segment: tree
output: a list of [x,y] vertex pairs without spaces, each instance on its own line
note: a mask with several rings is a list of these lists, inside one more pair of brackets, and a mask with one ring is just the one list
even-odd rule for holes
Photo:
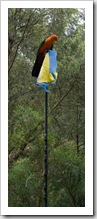
[[43,114],[44,110],[44,93],[42,89],[36,85],[35,78],[31,78],[31,72],[38,47],[42,40],[52,34],[58,35],[59,40],[54,46],[58,54],[57,58],[58,66],[57,70],[58,74],[58,79],[56,85],[50,87],[49,100],[48,125],[49,129],[48,140],[49,149],[48,153],[49,159],[49,174],[48,185],[49,201],[48,199],[49,206],[84,206],[85,193],[84,188],[84,161],[85,133],[84,128],[85,124],[85,45],[84,10],[78,9],[37,9],[25,9],[13,8],[8,10],[8,55],[8,77],[9,119],[8,123],[9,129],[9,144],[8,148],[9,152],[9,206],[18,207],[43,206],[43,181],[44,165],[43,167],[44,154],[43,150],[44,146],[44,138],[43,134],[44,130],[44,118]]

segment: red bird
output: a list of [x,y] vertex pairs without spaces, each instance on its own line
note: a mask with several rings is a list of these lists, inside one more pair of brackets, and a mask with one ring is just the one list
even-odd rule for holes
[[37,54],[35,63],[32,70],[32,76],[38,77],[42,64],[46,53],[47,53],[47,51],[52,49],[53,47],[53,45],[54,41],[58,40],[58,36],[54,35],[52,35],[43,41],[42,42],[39,47]]

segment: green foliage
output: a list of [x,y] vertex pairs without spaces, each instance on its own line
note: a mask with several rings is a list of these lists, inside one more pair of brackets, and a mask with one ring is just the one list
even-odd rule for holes
[[40,191],[41,183],[40,179],[36,172],[34,170],[33,163],[32,165],[30,161],[29,163],[29,159],[25,158],[25,159],[22,160],[22,159],[13,165],[9,172],[9,206],[12,207],[32,207],[32,206],[34,207],[38,206],[40,201],[40,197],[38,196]]
[[49,163],[49,171],[50,175],[49,182],[49,193],[48,191],[49,197],[49,206],[53,206],[53,202],[54,204],[54,206],[59,207],[79,207],[84,206],[85,203],[84,198],[85,187],[84,182],[84,158],[82,154],[79,154],[79,157],[78,154],[76,152],[76,145],[74,145],[74,142],[68,142],[67,144],[60,146],[54,149],[52,153],[51,151]]
[[9,56],[8,61],[8,91],[9,103],[8,107],[9,111],[8,118],[8,125],[9,129],[8,138],[9,143],[8,147],[9,155],[9,207],[43,207],[44,165],[44,92],[40,87],[36,86],[36,79],[31,77],[31,72],[37,51],[38,47],[43,39],[52,34],[58,35],[59,40],[53,45],[57,52],[57,58],[58,66],[57,70],[58,74],[58,79],[56,85],[50,86],[48,105],[48,207],[80,207],[85,206],[85,156],[84,152],[85,146],[85,65],[85,17],[84,10],[71,8],[69,9],[39,9],[17,9],[8,9],[8,52]]

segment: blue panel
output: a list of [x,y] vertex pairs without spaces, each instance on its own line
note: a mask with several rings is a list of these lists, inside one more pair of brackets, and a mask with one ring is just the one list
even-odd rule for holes
[[54,50],[50,50],[48,51],[50,59],[50,73],[54,73],[56,70],[57,66],[56,55],[57,57],[57,52],[53,49]]

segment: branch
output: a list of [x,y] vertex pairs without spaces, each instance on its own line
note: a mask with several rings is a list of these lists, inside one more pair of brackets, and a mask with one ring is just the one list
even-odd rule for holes
[[19,152],[17,152],[13,155],[9,155],[9,163],[12,163],[18,160],[18,159],[23,153],[25,149],[28,144],[35,140],[36,136],[33,137],[33,138],[26,142],[22,143],[18,151]]
[[16,96],[13,96],[9,97],[9,101],[14,101],[20,97],[24,95],[33,91],[34,90],[30,89],[28,91],[21,93]]
[[[41,124],[42,126],[43,121],[44,120],[40,121],[36,127],[33,129],[35,130],[33,130],[28,134],[26,138],[28,140],[24,140],[24,141],[20,146],[17,152],[15,153],[13,150],[11,154],[9,154],[9,165],[11,162],[11,164],[18,160],[18,159],[23,153],[28,144],[34,141],[37,137],[38,133],[35,135],[33,136],[35,137],[32,137],[33,133],[35,133],[37,129],[38,129]],[[40,130],[39,131],[40,133]]]
[[73,88],[76,81],[76,79],[75,79],[72,85],[65,95],[63,95],[63,96],[60,100],[53,108],[49,113],[48,115],[50,115],[60,104],[63,100],[65,97],[66,99],[66,97],[70,92]]
[[26,30],[28,26],[28,24],[30,20],[30,17],[32,16],[29,16],[28,20],[26,25],[22,36],[16,48],[16,50],[12,61],[10,66],[9,67],[8,71],[9,73],[11,69],[15,60],[17,53],[19,47],[24,37]]
[[33,176],[31,174],[26,180],[25,187],[29,186],[28,185],[28,183],[29,179]]

